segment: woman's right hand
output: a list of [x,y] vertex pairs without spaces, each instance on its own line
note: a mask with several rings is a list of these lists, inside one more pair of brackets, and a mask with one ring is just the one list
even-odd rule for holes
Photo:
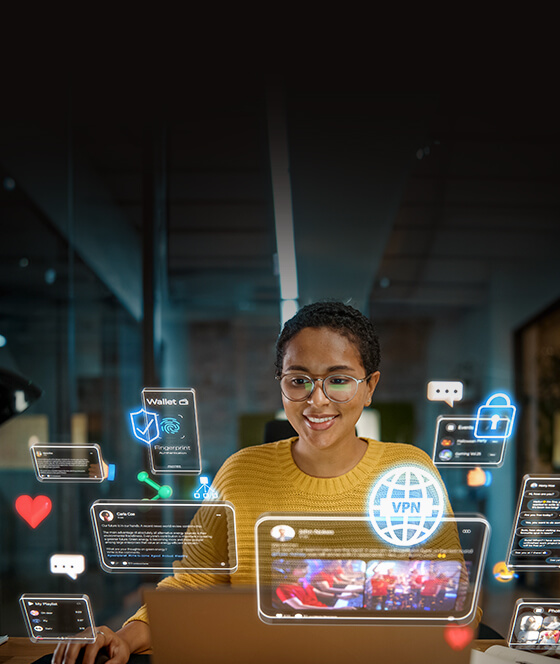
[[79,655],[83,648],[83,664],[94,664],[99,651],[104,648],[109,658],[106,664],[125,664],[128,662],[131,652],[128,642],[108,627],[102,626],[96,630],[96,637],[95,642],[86,645],[77,643],[59,643],[53,655],[52,664],[74,664]]

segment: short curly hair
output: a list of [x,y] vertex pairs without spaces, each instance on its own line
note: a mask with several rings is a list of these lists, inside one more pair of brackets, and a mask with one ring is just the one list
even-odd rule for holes
[[328,328],[345,336],[357,345],[367,376],[377,371],[380,363],[380,349],[379,340],[372,322],[358,310],[341,302],[321,301],[304,306],[289,320],[285,324],[276,342],[276,375],[280,376],[282,372],[283,361],[286,347],[293,337],[305,328]]

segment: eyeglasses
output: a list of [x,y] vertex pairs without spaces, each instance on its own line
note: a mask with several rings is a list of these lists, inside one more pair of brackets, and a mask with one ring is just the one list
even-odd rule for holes
[[325,395],[330,401],[338,403],[345,403],[354,398],[358,390],[359,384],[369,379],[371,374],[361,379],[357,379],[352,376],[335,374],[322,378],[312,378],[303,374],[284,374],[275,378],[280,381],[280,386],[282,393],[288,400],[297,402],[309,399],[315,390],[316,382],[321,381],[321,386]]

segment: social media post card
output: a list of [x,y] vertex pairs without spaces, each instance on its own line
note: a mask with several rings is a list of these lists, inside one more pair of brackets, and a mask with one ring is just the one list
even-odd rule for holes
[[150,467],[154,474],[201,474],[201,462],[195,390],[190,388],[180,389],[165,389],[145,388],[142,392],[143,412],[135,426],[149,438]]
[[185,501],[171,501],[123,500],[119,501],[99,500],[91,504],[90,513],[101,568],[107,572],[140,572],[231,573],[237,569],[237,547],[234,505],[226,501],[205,502]]
[[402,622],[438,624],[467,624],[475,615],[489,533],[488,523],[481,517],[444,518],[443,527],[454,531],[455,538],[445,538],[450,544],[449,548],[425,543],[417,547],[390,547],[379,541],[368,518],[362,515],[321,515],[268,514],[260,516],[255,528],[257,551],[257,588],[259,616],[264,622],[290,624],[295,622],[356,624],[373,623],[381,624]]
[[523,479],[518,500],[517,509],[510,538],[506,565],[512,569],[540,569],[557,570],[560,566],[560,476],[526,475]]
[[102,482],[107,476],[108,466],[104,463],[99,445],[95,444],[71,444],[58,443],[48,444],[40,443],[30,446],[30,452],[37,479],[42,482]]
[[438,416],[436,423],[436,428],[432,460],[435,465],[441,467],[445,466],[452,467],[498,467],[503,464],[506,450],[506,438],[479,438],[475,436],[475,432],[477,424],[477,418],[473,416]]
[[33,642],[72,641],[83,643],[94,643],[96,636],[96,632],[89,597],[85,595],[23,594],[19,601],[29,637]]
[[525,599],[521,598],[517,600],[510,625],[507,639],[509,647],[539,652],[555,649],[560,646],[560,599]]

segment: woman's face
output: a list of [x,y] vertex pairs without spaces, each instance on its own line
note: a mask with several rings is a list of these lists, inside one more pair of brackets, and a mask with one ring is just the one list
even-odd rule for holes
[[[318,449],[324,449],[342,446],[346,442],[355,440],[355,427],[364,407],[370,403],[372,395],[379,379],[379,372],[375,372],[368,382],[359,383],[357,394],[348,403],[336,403],[329,400],[321,389],[322,383],[317,383],[313,392],[307,401],[294,402],[283,397],[283,404],[288,419],[298,434],[302,443]],[[358,348],[350,339],[329,328],[305,328],[292,338],[286,347],[283,360],[282,373],[306,374],[312,378],[324,378],[334,373],[347,375],[360,379],[365,378],[365,371]]]

